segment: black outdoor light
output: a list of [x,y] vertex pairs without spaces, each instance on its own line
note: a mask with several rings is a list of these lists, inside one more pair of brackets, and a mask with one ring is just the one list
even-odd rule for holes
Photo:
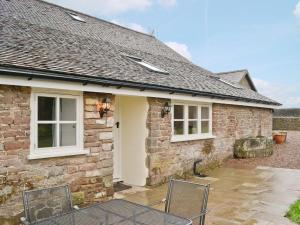
[[164,116],[170,113],[171,109],[171,104],[170,106],[169,102],[166,102],[163,107],[161,113],[161,117],[164,118]]
[[99,111],[100,117],[101,118],[103,118],[104,114],[106,114],[110,111],[111,103],[112,102],[110,98],[108,97],[104,97],[106,98],[103,98],[102,102],[97,104],[97,110]]

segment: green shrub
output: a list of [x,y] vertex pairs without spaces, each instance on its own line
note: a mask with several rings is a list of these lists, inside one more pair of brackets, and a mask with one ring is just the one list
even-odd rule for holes
[[300,224],[300,199],[294,203],[290,206],[289,210],[286,215],[286,217],[290,219],[292,221],[298,224]]

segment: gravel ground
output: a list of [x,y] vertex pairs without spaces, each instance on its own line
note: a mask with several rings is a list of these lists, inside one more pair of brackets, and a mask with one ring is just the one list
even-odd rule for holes
[[272,156],[264,158],[242,159],[230,159],[226,161],[224,166],[236,168],[241,168],[250,169],[255,168],[258,166],[266,166],[282,168],[300,169],[300,131],[288,131],[287,138],[287,142],[281,145],[274,145],[274,153]]

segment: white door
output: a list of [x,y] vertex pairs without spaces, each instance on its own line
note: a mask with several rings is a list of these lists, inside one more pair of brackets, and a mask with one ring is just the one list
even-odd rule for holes
[[124,182],[126,184],[138,186],[144,186],[146,183],[146,179],[148,175],[148,170],[146,166],[146,160],[147,156],[145,142],[148,135],[148,130],[146,126],[147,117],[148,113],[148,102],[146,97],[120,96],[119,100],[119,109],[121,109],[121,119],[120,121],[121,139],[121,158],[122,165],[121,170],[122,179]]
[[122,169],[121,161],[122,163],[121,148],[121,131],[120,127],[121,125],[120,121],[121,117],[120,106],[120,100],[118,96],[116,96],[115,99],[115,110],[114,114],[115,122],[113,130],[114,134],[114,139],[113,166],[114,169],[113,174],[113,181],[115,182],[122,181],[122,174],[121,167]]

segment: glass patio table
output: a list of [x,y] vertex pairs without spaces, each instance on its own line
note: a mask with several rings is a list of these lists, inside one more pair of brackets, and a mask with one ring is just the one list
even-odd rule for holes
[[191,220],[174,215],[146,206],[119,199],[115,199],[106,202],[93,205],[89,207],[79,209],[63,215],[56,216],[39,221],[30,225],[191,225],[192,221]]

